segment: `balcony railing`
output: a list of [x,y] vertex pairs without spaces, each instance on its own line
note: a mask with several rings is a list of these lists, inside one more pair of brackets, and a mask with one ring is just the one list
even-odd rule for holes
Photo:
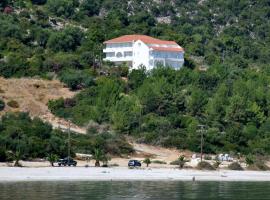
[[107,57],[103,59],[106,60],[113,62],[119,62],[132,61],[133,59],[133,57],[131,56],[128,56],[124,57]]
[[115,48],[116,47],[112,48],[107,48],[103,49],[104,54],[105,53],[110,52],[123,52],[132,51],[133,53],[133,47],[119,47]]

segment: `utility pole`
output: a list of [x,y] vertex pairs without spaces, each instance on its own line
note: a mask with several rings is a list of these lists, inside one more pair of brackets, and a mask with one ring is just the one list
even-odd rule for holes
[[70,120],[68,120],[68,164],[70,161],[70,150],[71,146],[70,141]]
[[200,142],[200,159],[202,163],[203,149],[203,144],[204,140],[203,135],[205,131],[206,133],[206,126],[204,125],[198,125],[199,130],[196,131],[199,132],[201,137]]

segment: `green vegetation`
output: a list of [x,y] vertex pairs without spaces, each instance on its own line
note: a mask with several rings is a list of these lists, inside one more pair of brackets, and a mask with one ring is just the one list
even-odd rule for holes
[[248,167],[249,170],[253,170],[264,171],[270,170],[269,166],[267,166],[263,160],[259,160],[257,161],[253,164],[249,166]]
[[206,73],[184,68],[178,71],[167,68],[160,67],[148,72],[142,70],[133,70],[129,75],[129,81],[125,82],[118,78],[108,77],[101,77],[95,81],[95,84],[82,91],[72,99],[61,99],[49,102],[49,107],[53,113],[60,117],[71,118],[73,122],[79,125],[87,125],[91,119],[100,124],[107,123],[112,124],[112,128],[119,133],[132,135],[143,142],[182,149],[189,149],[196,152],[200,152],[200,137],[196,131],[198,123],[208,125],[208,130],[205,134],[205,153],[231,152],[247,154],[269,154],[270,139],[269,134],[270,116],[268,110],[270,105],[269,94],[270,71],[260,71],[249,68],[245,69],[232,68],[224,65],[211,67]]
[[103,150],[101,150],[98,148],[97,147],[94,151],[93,158],[95,161],[95,167],[100,167],[100,161],[104,163],[103,164],[102,166],[106,167],[108,166],[108,162],[110,159],[110,157],[106,154],[105,154]]
[[177,160],[170,162],[170,165],[178,165],[180,169],[184,168],[185,163],[189,161],[187,160],[186,160],[184,155],[183,155],[179,156],[179,158]]
[[[87,125],[91,121],[101,124],[110,124],[117,136],[105,133],[101,136],[90,135],[86,137],[98,137],[102,140],[117,140],[122,147],[113,148],[116,153],[129,152],[130,148],[126,146],[122,135],[126,134],[131,135],[143,142],[199,152],[200,140],[196,131],[198,123],[209,126],[205,138],[204,153],[230,152],[259,155],[270,154],[270,92],[269,88],[270,76],[269,63],[270,47],[269,1],[263,0],[257,2],[249,0],[213,0],[167,1],[109,0],[46,0],[19,1],[7,0],[0,2],[0,75],[6,77],[39,76],[45,78],[57,77],[73,90],[85,88],[72,99],[61,99],[49,102],[48,106],[54,114],[60,117],[69,118],[78,125]],[[126,66],[115,68],[109,63],[101,63],[102,41],[122,35],[135,33],[150,35],[161,39],[174,40],[185,48],[186,56],[185,68],[178,71],[162,67],[149,72],[142,69],[133,71],[128,74]],[[10,6],[17,12],[7,13],[3,12],[6,6]],[[202,73],[196,69],[205,65],[210,68]],[[128,76],[128,81],[121,80],[121,76]],[[95,146],[91,144],[89,148],[92,153]],[[103,71],[107,75],[98,76]],[[166,23],[160,21],[168,19]],[[83,147],[88,149],[88,144]]]
[[7,153],[5,149],[4,148],[0,148],[0,162],[5,162],[7,159]]
[[146,158],[143,160],[143,164],[144,162],[147,166],[147,167],[152,163],[150,159],[151,158]]
[[184,155],[180,155],[182,156],[178,156],[180,157],[176,160],[171,162],[170,165],[178,165],[180,169],[184,168],[185,163],[189,161],[187,160],[186,160]]
[[178,158],[179,164],[179,168],[182,169],[187,161],[185,158],[186,157],[182,155]]
[[[1,63],[0,74],[6,77],[36,76],[46,77],[47,72],[54,72],[58,74],[63,70],[70,69],[82,70],[92,68],[99,67],[99,60],[103,41],[125,34],[146,34],[163,39],[174,40],[184,47],[187,55],[186,66],[194,69],[194,62],[203,58],[202,65],[210,65],[223,64],[227,66],[233,66],[240,69],[251,67],[262,67],[268,63],[270,54],[269,48],[269,2],[265,0],[258,2],[247,0],[238,1],[230,0],[208,0],[202,2],[198,0],[184,1],[175,0],[159,2],[152,0],[145,1],[131,0],[122,0],[85,0],[81,1],[75,0],[29,0],[6,0],[0,2],[0,55]],[[8,5],[18,12],[6,13],[1,12]]]
[[197,169],[202,170],[215,170],[215,166],[214,168],[210,163],[205,161],[202,161],[198,163],[197,168]]
[[270,169],[265,163],[265,162],[267,159],[267,158],[260,156],[255,157],[255,156],[249,154],[249,155],[246,156],[245,160],[247,165],[247,169],[252,170],[258,170],[265,171]]
[[5,102],[1,99],[0,100],[0,111],[4,110],[5,106]]
[[249,154],[249,155],[246,156],[245,161],[247,165],[248,166],[253,165],[255,163],[255,159],[254,156],[253,156]]
[[232,162],[234,163],[229,164],[228,168],[231,170],[233,170],[242,171],[243,169],[241,165],[237,162]]
[[55,161],[56,163],[58,159],[59,159],[57,155],[55,154],[49,154],[47,158],[47,159],[50,163],[53,168]]
[[7,102],[7,105],[13,108],[19,108],[19,103],[18,102],[14,100],[11,100]]
[[[55,160],[56,156],[62,157],[62,158],[67,156],[67,134],[58,130],[53,130],[51,126],[37,118],[31,119],[27,113],[19,113],[15,114],[7,114],[3,116],[0,122],[0,161],[7,161],[7,152],[12,152],[13,158],[16,162],[16,166],[20,160],[30,160],[34,158],[43,158],[48,157],[49,162]],[[74,156],[74,152],[89,153],[94,153],[96,148],[100,149],[105,153],[110,153],[115,155],[128,154],[134,150],[132,148],[124,139],[114,135],[106,133],[104,133],[97,135],[82,135],[71,133],[71,155]]]
[[155,164],[167,164],[167,162],[159,160],[152,160],[151,162]]
[[219,168],[222,162],[217,159],[216,159],[213,165],[214,168],[217,169]]

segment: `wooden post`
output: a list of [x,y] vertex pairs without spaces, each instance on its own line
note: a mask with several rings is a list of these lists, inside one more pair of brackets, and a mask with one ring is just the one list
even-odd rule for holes
[[205,127],[207,126],[203,125],[198,125],[199,129],[200,130],[196,131],[200,133],[201,140],[200,138],[200,159],[202,163],[203,157],[203,144],[204,140],[203,135],[205,131]]

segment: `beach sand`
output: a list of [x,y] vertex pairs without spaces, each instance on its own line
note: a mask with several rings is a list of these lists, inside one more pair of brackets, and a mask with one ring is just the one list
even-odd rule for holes
[[195,181],[270,181],[270,172],[248,171],[233,171],[229,170],[209,171],[205,171],[186,169],[181,170],[176,168],[169,169],[165,168],[160,169],[154,168],[130,169],[126,167],[105,168],[85,167],[49,167],[29,168],[25,167],[21,168],[11,167],[0,167],[0,182],[28,181],[191,181],[195,178]]

